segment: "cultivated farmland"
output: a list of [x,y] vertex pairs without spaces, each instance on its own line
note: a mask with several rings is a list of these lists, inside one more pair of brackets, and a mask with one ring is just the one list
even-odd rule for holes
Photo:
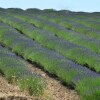
[[5,9],[1,8],[0,11],[0,71],[1,75],[6,79],[8,83],[17,86],[22,92],[23,90],[24,95],[28,95],[25,100],[82,100],[100,100],[100,13],[93,13],[73,12],[65,10],[57,11],[50,9],[43,10],[35,9],[29,9],[25,10],[14,8]]

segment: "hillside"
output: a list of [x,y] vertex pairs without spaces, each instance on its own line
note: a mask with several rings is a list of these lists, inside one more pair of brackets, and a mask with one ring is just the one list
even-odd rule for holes
[[[17,93],[19,97],[18,100],[56,100],[100,100],[100,13],[98,12],[91,13],[81,12],[75,12],[64,10],[58,11],[51,9],[40,10],[38,9],[30,9],[24,10],[16,8],[12,8],[6,9],[0,8],[0,59],[1,87],[3,82],[7,85],[7,84],[11,85],[11,89]],[[6,89],[6,95],[4,92],[4,100],[9,100],[9,93],[10,89]],[[14,100],[17,100],[15,94],[11,93],[10,93],[11,97],[15,96]],[[3,88],[0,87],[1,93],[2,95]],[[23,95],[20,97],[20,93]],[[12,87],[16,88],[14,89]]]

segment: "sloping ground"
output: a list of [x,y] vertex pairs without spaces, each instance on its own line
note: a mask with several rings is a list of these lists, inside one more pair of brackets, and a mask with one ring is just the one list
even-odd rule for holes
[[[0,82],[6,84],[2,85],[2,91],[1,95],[4,95],[9,98],[9,96],[13,97],[13,95],[17,95],[15,97],[16,100],[20,96],[20,99],[33,100],[70,100],[80,100],[80,98],[77,94],[78,92],[82,99],[83,100],[100,100],[100,33],[99,35],[100,29],[100,24],[99,19],[99,15],[92,14],[87,15],[83,14],[79,14],[72,12],[66,13],[62,11],[54,11],[46,10],[42,11],[38,10],[28,10],[24,11],[19,9],[0,9],[0,44],[5,47],[9,48],[9,52],[1,49],[0,59],[1,63],[0,67],[0,71],[4,73],[7,78],[9,77],[13,80],[12,76],[15,75],[18,80],[21,84],[22,87],[25,86],[24,88],[33,94],[36,92],[43,95],[40,97],[29,96],[27,92],[24,91],[23,94],[18,87],[10,85],[10,88],[6,80]],[[37,63],[36,68],[31,64],[25,64],[26,60],[32,63]],[[17,59],[19,55],[24,59],[22,63]],[[47,83],[47,87],[44,91],[44,79]],[[69,86],[75,89],[77,93],[73,90],[66,87]],[[64,82],[68,86],[63,86],[60,82]],[[12,55],[16,56],[17,60],[13,59]],[[3,89],[3,86],[8,87],[7,90]],[[29,69],[29,75],[26,73]],[[89,16],[93,15],[93,19]],[[45,93],[42,94],[42,89]],[[37,68],[41,66],[42,69]],[[15,52],[18,56],[14,55]],[[35,77],[31,76],[34,74]],[[29,76],[28,79],[25,77]],[[11,77],[11,73],[9,71],[13,74]],[[54,75],[55,77],[50,77]],[[3,63],[3,67],[1,66]],[[3,80],[2,76],[1,80]],[[9,91],[11,92],[4,92]],[[35,80],[37,81],[32,81]],[[13,50],[13,54],[12,53]]]
[[30,64],[29,63],[29,67],[33,73],[34,72],[35,72],[39,74],[44,77],[47,83],[47,90],[44,96],[45,97],[42,97],[38,98],[40,97],[31,96],[27,93],[26,92],[22,92],[19,88],[18,86],[13,85],[9,84],[0,74],[0,100],[80,100],[80,98],[78,94],[77,94],[75,90],[70,89],[67,87],[62,85],[59,80],[56,80],[52,77],[51,77],[47,74],[41,69],[35,67],[34,65]]

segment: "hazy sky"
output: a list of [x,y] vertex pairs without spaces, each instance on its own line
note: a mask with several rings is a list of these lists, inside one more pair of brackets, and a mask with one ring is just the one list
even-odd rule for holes
[[10,7],[19,8],[25,9],[28,8],[35,8],[44,9],[51,8],[59,10],[62,9],[70,10],[75,11],[83,11],[90,12],[99,11],[100,13],[100,0],[0,0],[0,7],[7,8],[12,8]]

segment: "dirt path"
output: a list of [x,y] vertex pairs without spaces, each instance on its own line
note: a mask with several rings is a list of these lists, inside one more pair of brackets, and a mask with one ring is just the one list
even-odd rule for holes
[[10,84],[8,84],[8,82],[4,79],[5,78],[0,75],[0,100],[40,100],[35,97],[32,97],[27,94],[22,92],[18,87],[19,86],[15,86]]
[[80,98],[76,91],[74,90],[69,89],[69,88],[64,86],[57,80],[51,77],[43,71],[42,70],[35,67],[34,66],[34,65],[29,64],[29,68],[32,69],[30,70],[37,73],[44,77],[47,82],[48,86],[47,89],[48,87],[46,94],[47,92],[49,96],[50,95],[53,99],[54,100],[80,100]]
[[80,100],[80,98],[74,90],[69,89],[61,84],[60,83],[60,82],[54,79],[49,76],[43,71],[42,70],[37,68],[30,64],[29,63],[29,67],[32,71],[37,73],[43,76],[47,82],[47,84],[48,84],[46,93],[44,95],[45,99],[36,97],[32,96],[34,97],[28,95],[28,94],[21,91],[18,87],[19,86],[16,86],[8,84],[6,80],[0,75],[0,100]]

